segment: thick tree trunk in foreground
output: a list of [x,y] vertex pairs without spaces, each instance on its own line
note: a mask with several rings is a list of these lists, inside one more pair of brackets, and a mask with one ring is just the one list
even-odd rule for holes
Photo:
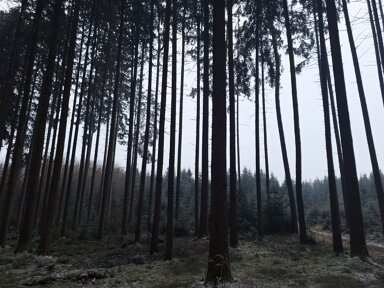
[[229,262],[228,247],[227,209],[226,161],[226,65],[225,21],[225,1],[215,0],[213,2],[213,74],[212,137],[212,186],[211,209],[211,232],[210,237],[208,266],[206,278],[206,282],[217,284],[218,279],[225,281],[232,280]]

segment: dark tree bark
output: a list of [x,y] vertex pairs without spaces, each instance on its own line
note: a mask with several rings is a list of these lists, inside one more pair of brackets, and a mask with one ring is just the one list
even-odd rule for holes
[[294,120],[295,142],[296,156],[296,196],[298,217],[299,227],[299,235],[301,243],[305,243],[307,237],[304,208],[304,204],[302,192],[302,172],[301,141],[300,128],[299,113],[297,93],[297,85],[295,68],[295,64],[291,26],[289,18],[289,12],[288,7],[287,0],[283,0],[283,12],[285,20],[286,33],[287,33],[288,50],[290,66],[291,85],[292,95],[293,108]]
[[177,21],[178,23],[177,14],[177,0],[173,0],[172,3],[172,76],[171,107],[170,140],[170,144],[168,176],[167,220],[166,229],[166,238],[165,247],[164,260],[172,260],[173,245],[174,223],[174,194],[175,186],[174,188],[175,180],[175,155],[176,151],[175,147],[176,137],[176,112],[177,84]]
[[153,195],[155,175],[156,154],[157,134],[157,127],[158,105],[159,80],[160,70],[160,57],[161,53],[160,49],[161,45],[160,30],[160,17],[159,15],[158,28],[158,37],[157,42],[158,40],[157,55],[156,82],[154,108],[154,122],[153,120],[154,125],[153,130],[154,135],[152,141],[152,145],[153,151],[152,149],[151,170],[150,187],[149,196],[148,215],[147,222],[147,231],[151,231],[152,207],[153,199]]
[[268,204],[270,201],[270,185],[269,166],[268,145],[267,129],[266,112],[265,90],[265,86],[264,65],[264,59],[262,58],[261,70],[262,72],[262,77],[261,81],[262,85],[262,94],[263,114],[263,124],[264,144],[264,149],[265,167],[266,187],[266,192]]
[[200,167],[200,98],[201,88],[200,84],[201,81],[200,62],[201,36],[200,27],[201,16],[199,10],[198,1],[196,1],[196,9],[197,33],[197,84],[196,107],[196,123],[195,160],[195,187],[194,191],[195,205],[194,209],[195,219],[195,236],[199,236],[199,207],[200,185],[199,175]]
[[[153,41],[154,35],[152,32],[150,33],[149,48],[149,54],[148,83],[148,87],[146,117],[146,122],[144,140],[144,146],[140,178],[139,195],[136,214],[135,240],[135,242],[140,242],[141,236],[141,226],[143,210],[144,194],[145,185],[146,177],[146,170],[148,157],[150,125],[151,119],[152,92],[152,80],[153,58]],[[150,27],[149,31],[153,30],[154,22],[154,9],[155,1],[151,0],[150,8],[151,18]]]
[[136,41],[135,45],[133,73],[132,81],[131,85],[129,111],[129,125],[127,153],[126,173],[125,178],[124,198],[123,203],[123,210],[121,232],[122,236],[127,234],[129,209],[130,205],[131,195],[130,196],[131,188],[132,165],[131,167],[132,154],[134,121],[136,85],[137,72],[138,60],[138,34],[135,40]]
[[274,55],[276,64],[275,95],[276,114],[277,116],[278,127],[280,142],[281,149],[285,174],[285,180],[287,188],[290,205],[291,219],[292,232],[297,234],[297,221],[296,206],[295,199],[293,191],[293,187],[290,170],[288,159],[286,144],[285,139],[284,130],[281,113],[280,100],[280,62],[280,55],[279,55],[276,41],[276,33],[273,27],[271,27],[272,41],[274,51]]
[[211,218],[211,230],[209,248],[209,256],[206,282],[212,282],[216,284],[218,279],[225,281],[231,280],[232,278],[229,265],[227,224],[225,220],[227,216],[227,199],[226,195],[227,191],[226,176],[226,80],[226,58],[225,27],[225,1],[213,0],[213,72],[212,135],[212,163],[211,167],[212,175]]
[[340,44],[339,34],[337,20],[337,12],[335,2],[330,0],[326,0],[326,8],[328,19],[328,25],[330,37],[331,49],[336,92],[342,144],[344,159],[344,170],[346,178],[346,183],[349,197],[348,201],[349,209],[354,212],[349,214],[350,220],[350,236],[351,256],[357,256],[366,257],[368,253],[365,241],[364,229],[361,205],[355,159],[348,106],[345,84],[344,73]]
[[176,189],[175,218],[177,222],[179,215],[180,197],[181,191],[180,183],[181,177],[181,163],[182,147],[183,125],[183,105],[184,83],[185,61],[185,30],[186,12],[186,8],[183,4],[183,11],[182,28],[181,26],[182,32],[182,40],[181,69],[180,92],[179,120],[178,151],[177,166]]
[[159,136],[157,164],[156,186],[155,197],[155,202],[153,219],[152,232],[150,243],[150,254],[153,254],[154,252],[158,252],[158,240],[160,229],[160,216],[161,200],[163,177],[164,142],[165,115],[167,86],[169,46],[170,32],[171,1],[172,0],[166,0],[166,6],[164,28],[164,36],[163,41],[164,45],[163,66],[161,96],[160,118],[159,125]]
[[131,222],[133,217],[134,202],[135,198],[136,182],[137,163],[138,153],[138,147],[139,143],[138,143],[140,135],[141,112],[142,108],[142,101],[143,75],[144,66],[145,50],[145,46],[144,42],[142,45],[141,54],[140,74],[139,79],[140,79],[139,86],[138,101],[137,105],[136,120],[135,133],[133,151],[132,169],[131,184],[130,190],[129,213],[128,221]]

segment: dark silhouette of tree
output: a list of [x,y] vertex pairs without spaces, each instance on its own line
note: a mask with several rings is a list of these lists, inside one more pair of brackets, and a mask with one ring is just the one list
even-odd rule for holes
[[208,266],[206,278],[206,282],[211,282],[216,285],[218,280],[227,281],[232,279],[229,263],[228,246],[228,232],[227,224],[225,220],[227,215],[227,199],[226,195],[227,191],[226,176],[226,80],[226,54],[225,31],[225,1],[213,0],[213,80],[212,127],[212,160],[211,171],[212,175],[211,218],[211,230],[210,237]]
[[344,170],[346,178],[346,183],[349,197],[348,200],[349,209],[354,212],[349,214],[351,255],[364,257],[368,255],[368,252],[366,247],[361,206],[355,160],[351,130],[346,92],[344,76],[344,72],[340,45],[340,41],[337,20],[337,12],[335,2],[328,0],[326,2],[326,8],[330,38],[333,67],[335,82],[336,93],[342,145],[344,158]]

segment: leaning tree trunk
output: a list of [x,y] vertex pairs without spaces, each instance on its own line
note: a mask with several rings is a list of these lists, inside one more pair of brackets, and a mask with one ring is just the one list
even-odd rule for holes
[[361,205],[355,159],[350,121],[343,68],[339,34],[337,20],[337,9],[334,1],[330,0],[326,0],[326,8],[328,19],[328,25],[330,38],[332,58],[338,109],[342,144],[344,159],[344,170],[346,178],[346,183],[349,197],[348,201],[349,209],[354,212],[349,214],[350,220],[350,236],[351,256],[358,256],[367,257],[368,253],[365,240],[363,219]]
[[285,173],[285,179],[289,197],[291,217],[291,227],[293,233],[297,233],[297,220],[296,207],[290,170],[288,159],[283,125],[281,112],[280,101],[280,62],[280,57],[277,46],[276,39],[275,31],[273,27],[271,27],[272,40],[274,48],[274,55],[276,64],[275,95],[275,101],[276,111],[278,126],[283,162]]
[[[319,18],[319,26],[321,49],[321,53],[319,54],[320,76],[323,106],[325,129],[326,150],[328,173],[328,180],[330,199],[331,218],[332,224],[333,246],[334,251],[337,255],[343,253],[343,244],[341,235],[340,224],[339,205],[336,184],[336,179],[334,169],[332,146],[331,126],[328,97],[327,88],[327,64],[326,56],[328,58],[325,44],[323,22],[322,10],[318,10]],[[318,8],[322,5],[321,0],[317,0]]]

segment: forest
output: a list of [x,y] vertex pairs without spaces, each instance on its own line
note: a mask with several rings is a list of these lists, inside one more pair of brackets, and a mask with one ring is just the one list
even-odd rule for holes
[[[384,105],[384,14],[381,0],[352,1],[342,0],[195,0],[136,1],[132,0],[0,0],[0,287],[369,287],[384,287],[384,175],[380,169],[384,159],[376,121],[383,121],[372,114],[370,100],[377,96]],[[303,162],[307,161],[305,125],[311,120],[301,116],[308,107],[303,100],[303,90],[307,96],[319,95],[317,110],[322,114],[321,130],[313,128],[313,133],[322,137],[320,149],[311,148],[313,167],[322,157],[326,166],[325,174],[309,180]],[[369,166],[363,174],[358,159],[360,153],[354,122],[360,122],[363,128],[358,137],[363,139]],[[252,133],[241,133],[241,104],[252,113]],[[315,70],[316,83],[307,83],[299,77],[309,69]],[[274,174],[276,158],[283,169],[282,175]],[[240,161],[253,156],[251,169]],[[368,63],[361,60],[368,51],[373,61]],[[361,39],[369,43],[369,50],[363,51]],[[357,102],[352,104],[351,90],[355,91]],[[271,132],[272,121],[276,122],[276,135]],[[357,20],[365,24],[364,29],[358,29]],[[359,109],[359,119],[350,110]]]

